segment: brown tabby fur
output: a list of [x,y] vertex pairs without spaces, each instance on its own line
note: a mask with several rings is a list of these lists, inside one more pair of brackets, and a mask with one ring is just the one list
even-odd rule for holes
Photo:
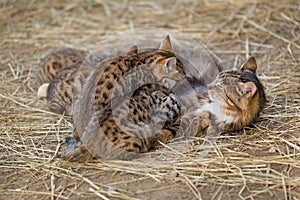
[[61,114],[65,112],[65,115],[71,115],[72,113],[73,91],[74,84],[77,73],[81,66],[81,63],[77,63],[63,68],[55,75],[53,80],[50,83],[48,87],[46,95],[47,103],[47,107],[53,112]]
[[58,72],[61,68],[75,64],[80,63],[85,59],[88,54],[88,52],[81,50],[73,49],[69,48],[65,48],[60,50],[54,51],[49,54],[43,58],[42,58],[38,67],[37,74],[37,84],[40,85],[44,83],[50,83],[50,82]]

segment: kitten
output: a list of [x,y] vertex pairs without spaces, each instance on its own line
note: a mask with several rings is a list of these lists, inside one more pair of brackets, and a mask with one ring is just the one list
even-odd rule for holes
[[[67,148],[62,157],[67,160],[78,161],[84,161],[94,158],[116,158],[127,159],[132,157],[132,152],[137,153],[149,151],[157,145],[158,141],[167,142],[175,137],[184,136],[202,136],[206,135],[213,136],[224,131],[232,131],[239,130],[248,125],[256,118],[264,105],[266,100],[263,87],[256,75],[257,64],[255,60],[252,56],[241,66],[240,70],[232,70],[220,72],[216,79],[206,87],[204,83],[199,80],[188,78],[174,87],[173,92],[165,92],[165,85],[146,85],[138,89],[130,98],[130,100],[120,104],[114,108],[105,109],[93,116],[84,130],[82,135],[77,135],[77,140],[70,138],[66,139]],[[151,111],[151,106],[156,107],[155,111],[161,111],[158,115],[154,115],[152,124],[147,117]],[[167,78],[165,83],[169,83],[172,85],[174,81]],[[152,92],[147,92],[149,88],[146,87],[155,88]],[[154,96],[161,92],[160,98]],[[113,109],[117,114],[113,115]],[[157,99],[156,103],[152,102]]]
[[158,49],[126,56],[118,57],[105,68],[101,66],[96,69],[88,78],[86,84],[84,84],[83,91],[74,102],[74,109],[73,118],[75,129],[75,137],[78,141],[81,135],[87,130],[88,124],[96,113],[100,113],[114,102],[119,102],[128,95],[132,94],[136,89],[145,84],[150,83],[154,83],[163,79],[167,78],[178,81],[185,77],[184,69],[182,63],[175,57],[169,36],[167,36],[162,41]]

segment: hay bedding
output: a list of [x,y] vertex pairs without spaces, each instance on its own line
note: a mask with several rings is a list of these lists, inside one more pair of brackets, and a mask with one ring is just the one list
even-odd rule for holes
[[[244,3],[244,1],[202,1],[198,2],[188,1],[154,1],[86,1],[82,2],[40,1],[1,1],[0,6],[1,51],[0,98],[0,199],[93,199],[97,197],[101,199],[261,199],[269,198],[276,199],[300,199],[300,174],[299,149],[300,115],[299,111],[300,49],[300,4],[296,1],[276,2],[263,1],[256,3]],[[203,43],[218,56],[225,66],[239,65],[246,56],[253,55],[257,58],[260,67],[258,73],[266,88],[268,100],[266,108],[257,122],[241,132],[222,135],[208,156],[200,157],[204,147],[199,145],[201,139],[197,138],[186,141],[175,141],[163,149],[132,161],[98,161],[86,164],[64,162],[57,158],[62,149],[61,145],[64,137],[72,133],[72,128],[69,118],[44,111],[44,102],[37,100],[30,76],[39,59],[49,50],[65,47],[92,49],[94,43],[120,31],[144,27],[163,27],[182,32]]]

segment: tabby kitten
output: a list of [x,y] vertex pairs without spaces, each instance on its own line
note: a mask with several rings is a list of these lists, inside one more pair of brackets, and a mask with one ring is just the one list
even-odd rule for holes
[[[70,138],[66,139],[67,146],[66,150],[62,157],[67,160],[78,161],[86,161],[94,157],[99,158],[117,158],[126,159],[131,158],[132,152],[137,153],[149,151],[157,145],[158,141],[167,142],[176,136],[201,136],[205,135],[212,136],[224,131],[232,131],[239,130],[248,125],[252,122],[264,106],[266,99],[263,87],[256,75],[257,64],[255,60],[252,56],[241,66],[240,70],[232,70],[220,72],[214,81],[206,87],[201,80],[196,80],[192,78],[188,78],[176,86],[171,93],[162,85],[157,84],[153,85],[146,85],[139,88],[130,98],[130,100],[120,104],[118,106],[103,110],[92,117],[82,135],[79,136],[81,141]],[[149,117],[152,110],[155,112],[160,111],[150,119]],[[174,81],[166,79],[171,83]],[[113,114],[113,109],[116,114]]]
[[[115,59],[108,65],[104,67],[102,66],[97,67],[89,77],[83,87],[83,92],[74,100],[74,108],[73,119],[76,132],[80,136],[83,134],[91,118],[96,112],[100,112],[113,102],[121,100],[124,96],[133,92],[138,87],[147,83],[158,81],[165,77],[175,80],[181,80],[185,75],[183,67],[180,61],[175,58],[169,36],[168,36],[162,40],[159,49],[149,51],[135,54],[128,56],[121,56]],[[135,82],[135,84],[127,84],[130,82]],[[150,76],[151,81],[148,80]]]
[[49,54],[43,58],[41,60],[39,64],[36,76],[37,76],[36,80],[38,85],[40,85],[44,83],[50,83],[50,82],[58,72],[60,69],[66,66],[71,66],[69,65],[80,63],[85,59],[88,54],[88,52],[81,50],[73,49],[69,48],[65,48],[60,50],[54,51]]

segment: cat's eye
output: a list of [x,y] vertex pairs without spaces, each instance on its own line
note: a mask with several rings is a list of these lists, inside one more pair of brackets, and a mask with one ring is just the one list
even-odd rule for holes
[[232,106],[236,106],[236,105],[230,97],[226,94],[227,103]]
[[234,106],[235,106],[235,105],[231,99],[227,98],[227,101],[229,105]]

